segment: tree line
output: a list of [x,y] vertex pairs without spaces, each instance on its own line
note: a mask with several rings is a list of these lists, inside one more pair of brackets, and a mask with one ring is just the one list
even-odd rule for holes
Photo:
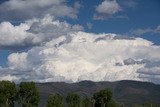
[[[34,82],[22,82],[18,85],[17,86],[14,82],[6,81],[0,81],[0,107],[15,107],[15,103],[17,103],[23,107],[38,107],[38,102],[39,104],[40,98],[39,93]],[[46,103],[46,107],[124,107],[124,105],[119,103],[113,99],[113,95],[111,89],[107,88],[108,89],[101,90],[93,94],[92,98],[87,98],[89,97],[83,98],[82,98],[77,94],[73,93],[69,93],[66,97],[67,98],[63,98],[60,94],[56,93],[49,96],[47,101]],[[141,105],[143,106],[137,105],[132,106],[135,107],[151,107],[147,105]],[[157,106],[151,106],[154,107],[159,107]]]
[[[17,86],[14,82],[8,81],[0,81],[0,107],[14,107],[15,105],[15,103],[17,103],[23,107],[38,107],[38,102],[39,104],[40,98],[39,93],[34,82],[22,82],[18,85]],[[65,99],[59,94],[57,93],[49,96],[48,100],[47,101],[46,107],[65,107],[63,106],[72,107],[119,107],[118,103],[112,99],[112,91],[109,89],[104,89],[106,90],[102,90],[94,94],[92,99],[88,98],[81,99],[80,96],[74,93],[69,93]]]
[[[66,98],[67,107],[123,107],[123,105],[121,105],[112,98],[112,91],[109,89],[103,89],[105,90],[101,90],[98,92],[94,93],[93,98],[88,98],[88,97],[81,99],[77,94],[73,93],[69,93]],[[60,94],[53,94],[55,95],[51,95],[48,100],[47,103],[47,107],[64,107],[63,98]]]
[[21,82],[17,88],[16,84],[14,82],[6,81],[0,81],[0,107],[14,107],[15,103],[16,102],[17,102],[21,105],[23,106],[21,107],[38,107],[39,99],[40,99],[39,94],[37,90],[34,82]]

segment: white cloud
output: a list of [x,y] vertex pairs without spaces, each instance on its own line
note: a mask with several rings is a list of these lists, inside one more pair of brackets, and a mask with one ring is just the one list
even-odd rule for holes
[[62,17],[77,18],[78,8],[79,10],[80,6],[77,1],[74,6],[68,6],[66,0],[8,0],[10,1],[6,1],[1,4],[0,5],[0,15],[1,19],[6,20],[23,20],[35,17],[43,17],[47,14],[54,15],[52,16],[58,17]]
[[110,14],[114,14],[119,11],[120,11],[120,7],[118,3],[114,0],[113,1],[109,0],[105,0],[105,1],[101,3],[101,4],[97,6],[96,11],[100,13]]
[[160,25],[158,26],[157,27],[155,30],[156,33],[160,33]]
[[8,56],[8,62],[10,69],[13,69],[14,71],[14,69],[22,71],[25,69],[25,70],[28,69],[27,62],[27,53],[23,52],[22,53],[18,54],[20,53],[14,53]]
[[119,12],[120,10],[121,12],[121,8],[120,5],[115,1],[117,0],[106,0],[104,1],[96,7],[96,12],[98,13],[94,14],[94,19],[104,19],[109,17],[113,17],[111,16]]
[[[0,48],[13,50],[22,48],[27,47],[31,47],[25,52],[13,53],[8,56],[8,67],[4,68],[0,67],[0,80],[10,80],[18,82],[21,81],[31,81],[42,82],[59,81],[74,82],[82,80],[103,81],[130,80],[150,81],[156,83],[160,84],[160,54],[160,46],[156,46],[151,42],[141,38],[132,38],[119,36],[115,34],[98,34],[81,32],[83,29],[83,27],[79,25],[72,25],[64,21],[55,20],[52,16],[48,15],[42,19],[35,18],[27,21],[19,25],[15,26],[8,22],[2,22],[0,25]],[[140,29],[138,33],[139,35],[150,32],[159,32],[159,26],[155,29],[141,30]],[[74,4],[78,7],[78,4]],[[108,1],[111,2],[116,2],[114,1]]]
[[2,76],[1,75],[0,80],[4,80],[13,81],[20,79],[15,76],[8,75],[6,76]]
[[138,36],[140,36],[147,33],[153,32],[153,30],[149,28],[147,29],[138,29],[131,31],[132,34]]
[[123,0],[122,2],[122,6],[123,5],[127,7],[134,8],[139,4],[134,0]]
[[93,24],[88,22],[87,24],[86,24],[88,29],[92,29],[93,25]]
[[54,19],[50,16],[48,15],[41,19],[35,19],[29,20],[24,23],[21,23],[21,24],[17,26],[13,25],[9,22],[2,22],[0,25],[0,48],[12,50],[15,50],[27,47],[31,47],[37,45],[39,45],[46,42],[47,41],[51,40],[52,38],[56,38],[64,34],[66,35],[69,33],[81,30],[83,30],[83,27],[79,25],[71,25],[64,21],[65,22],[61,22],[58,20],[52,20]]
[[[3,48],[10,48],[10,46],[14,48],[17,47],[25,47],[27,45],[32,45],[37,44],[33,42],[33,40],[35,37],[36,36],[32,34],[25,31],[29,29],[29,25],[25,24],[20,24],[19,26],[15,26],[8,22],[2,22],[0,25],[0,47]],[[29,41],[31,42],[33,43],[29,43]]]
[[18,78],[14,75],[12,75],[11,71],[10,73],[11,70],[7,68],[4,68],[0,67],[0,80],[4,80],[15,81],[19,81],[20,78]]
[[[159,79],[160,73],[158,69],[160,69],[160,54],[159,56],[160,50],[160,46],[154,46],[151,42],[141,38],[137,38],[133,39],[119,37],[115,34],[97,34],[80,32],[69,33],[67,37],[65,34],[51,40],[40,46],[37,46],[32,48],[26,52],[18,53],[13,53],[9,55],[8,60],[8,68],[1,68],[0,74],[3,74],[0,79],[7,76],[11,76],[13,80],[18,81],[26,80],[27,81],[47,82],[52,81],[59,81],[74,82],[82,80],[105,81],[127,80],[131,80],[150,81],[155,83],[159,83],[160,77]],[[157,70],[153,72],[150,72],[151,70],[156,68]],[[5,69],[9,72],[1,72]],[[152,64],[156,66],[151,66]]]
[[153,34],[158,33],[160,33],[160,26],[157,26],[157,28],[150,28],[138,29],[132,30],[130,31],[131,35],[141,36],[141,35],[149,33],[155,33]]

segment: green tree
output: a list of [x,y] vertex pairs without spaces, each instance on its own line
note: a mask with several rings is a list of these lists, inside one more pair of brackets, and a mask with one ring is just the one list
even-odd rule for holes
[[0,93],[0,107],[4,107],[8,105],[9,104],[6,105],[7,98],[6,97],[4,93]]
[[0,106],[7,107],[14,107],[14,102],[16,99],[17,91],[16,86],[14,82],[6,81],[0,81]]
[[122,107],[122,105],[121,105],[117,102],[115,100],[111,99],[108,103],[108,106],[106,107]]
[[88,98],[84,98],[86,99],[82,100],[82,107],[92,107],[92,101]]
[[19,98],[19,102],[22,106],[23,107],[37,107],[38,106],[39,98],[39,94],[37,90],[34,82],[21,82],[19,88],[19,93],[18,91]]
[[61,94],[54,94],[56,95],[52,95],[48,98],[47,105],[46,107],[64,107],[63,101],[63,97],[61,96],[59,95]]
[[69,93],[66,99],[66,101],[68,105],[68,107],[80,107],[80,103],[81,101],[80,97],[76,94],[73,93]]
[[112,98],[112,91],[111,90],[107,88],[108,89],[102,90],[101,90],[93,95],[93,99],[95,100],[95,107],[110,107],[108,105]]

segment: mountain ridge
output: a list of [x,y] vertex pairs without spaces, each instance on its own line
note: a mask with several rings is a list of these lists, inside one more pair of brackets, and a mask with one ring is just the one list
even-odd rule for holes
[[149,103],[160,104],[160,85],[148,82],[144,82],[129,80],[124,80],[120,81],[111,82],[105,81],[98,82],[88,81],[82,81],[75,83],[56,82],[40,83],[36,83],[36,86],[40,93],[41,100],[40,103],[41,106],[39,107],[44,107],[47,100],[48,96],[52,94],[57,93],[61,94],[65,99],[67,95],[67,94],[72,92],[77,94],[82,98],[88,97],[91,98],[93,94],[94,93],[102,89],[109,88],[111,88],[113,92],[113,98],[117,100],[119,102],[123,103],[123,104],[128,106],[132,104],[140,104]]

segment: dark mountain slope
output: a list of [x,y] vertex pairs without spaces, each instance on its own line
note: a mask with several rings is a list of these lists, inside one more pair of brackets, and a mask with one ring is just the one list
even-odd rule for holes
[[157,85],[152,83],[135,81],[126,81],[108,82],[99,82],[85,81],[81,81],[83,82],[75,83],[66,83],[62,82],[44,83],[38,83],[36,84],[41,96],[41,99],[40,106],[44,107],[44,106],[49,95],[55,93],[59,93],[65,97],[66,97],[68,93],[73,92],[79,94],[82,98],[87,96],[88,97],[92,97],[93,93],[94,93],[99,90],[107,88],[111,88],[113,92],[114,97],[117,101],[122,102],[126,105],[134,104],[153,103],[160,104],[160,85]]

